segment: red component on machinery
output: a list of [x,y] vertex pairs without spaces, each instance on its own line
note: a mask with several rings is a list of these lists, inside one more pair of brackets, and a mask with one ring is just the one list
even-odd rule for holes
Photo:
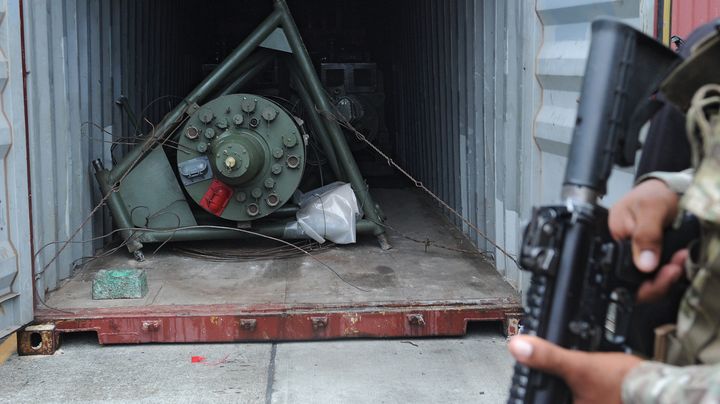
[[213,179],[207,191],[201,200],[200,205],[209,212],[214,214],[220,216],[228,204],[233,193],[232,188],[217,179]]

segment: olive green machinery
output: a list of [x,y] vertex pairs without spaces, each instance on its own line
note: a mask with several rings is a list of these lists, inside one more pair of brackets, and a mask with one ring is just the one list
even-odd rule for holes
[[[291,226],[292,217],[297,208],[288,203],[300,183],[305,165],[306,132],[296,118],[278,103],[258,95],[236,93],[276,57],[286,62],[294,88],[307,113],[306,118],[336,178],[350,183],[364,215],[357,223],[356,233],[376,235],[382,249],[390,248],[384,233],[380,208],[372,199],[340,127],[332,112],[332,107],[317,75],[285,0],[273,0],[274,10],[240,45],[146,136],[144,140],[108,171],[99,159],[93,162],[97,180],[118,230],[124,239],[128,249],[141,261],[143,244],[176,241],[241,238],[259,234],[287,239],[304,238],[304,234]],[[198,225],[211,222],[192,212],[191,204],[201,207],[210,218],[220,219],[221,225]],[[177,152],[175,171],[162,146],[172,145]]]
[[191,116],[181,130],[177,150],[177,165],[181,182],[190,197],[207,211],[221,218],[236,221],[249,221],[265,217],[289,201],[299,184],[303,174],[304,148],[301,129],[292,116],[279,105],[265,98],[249,94],[238,94],[221,96],[207,103]]

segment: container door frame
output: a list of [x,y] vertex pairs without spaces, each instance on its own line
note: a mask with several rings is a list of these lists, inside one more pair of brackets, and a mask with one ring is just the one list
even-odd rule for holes
[[21,0],[0,0],[0,339],[33,320],[32,246],[27,145],[28,139],[26,130],[23,73],[23,46]]

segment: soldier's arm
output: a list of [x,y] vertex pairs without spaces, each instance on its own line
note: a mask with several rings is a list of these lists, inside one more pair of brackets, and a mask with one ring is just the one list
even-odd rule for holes
[[720,401],[720,364],[678,367],[655,362],[645,361],[631,370],[624,379],[622,386],[622,399],[624,404],[675,403],[711,403]]

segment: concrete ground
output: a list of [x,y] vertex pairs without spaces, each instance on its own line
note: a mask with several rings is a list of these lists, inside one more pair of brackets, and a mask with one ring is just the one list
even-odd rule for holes
[[[13,355],[0,368],[0,402],[30,402],[177,402],[306,403],[504,403],[512,371],[512,362],[498,323],[475,325],[465,337],[404,340],[351,340],[318,342],[235,344],[200,344],[101,346],[88,335],[65,336],[61,349],[55,355],[46,357],[20,357]],[[191,363],[192,356],[203,356],[203,362]]]

